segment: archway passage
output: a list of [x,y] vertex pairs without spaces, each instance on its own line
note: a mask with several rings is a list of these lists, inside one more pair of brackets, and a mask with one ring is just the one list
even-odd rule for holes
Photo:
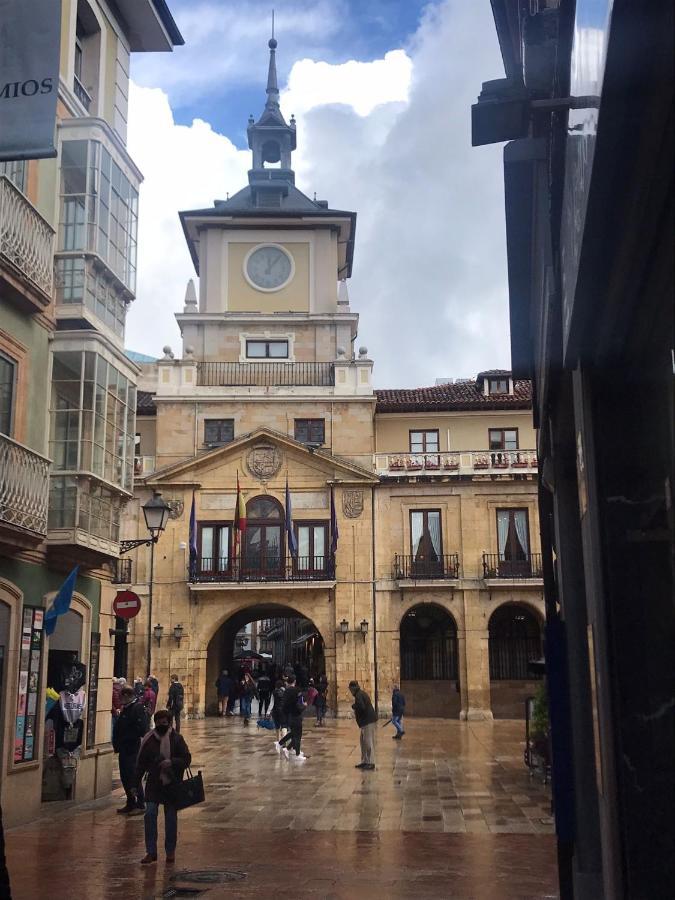
[[490,619],[488,627],[489,637],[489,657],[492,713],[495,718],[525,718],[525,700],[535,692],[539,677],[529,672],[528,663],[542,657],[542,640],[541,627],[537,616],[525,606],[514,603],[508,603],[495,610]]
[[[322,674],[327,674],[330,689],[334,689],[334,672],[328,671],[323,637],[314,623],[290,607],[274,604],[260,604],[236,612],[220,626],[210,641],[207,648],[206,693],[205,713],[214,716],[218,709],[216,683],[219,674],[225,669],[235,678],[244,670],[251,671],[254,677],[264,671],[273,678],[287,667],[291,665],[301,681],[306,682],[310,677],[317,678]],[[254,712],[258,708],[254,702]]]
[[436,604],[420,604],[409,610],[400,622],[400,655],[401,689],[406,698],[406,714],[412,716],[457,718],[460,708],[458,652],[456,624],[451,614]]

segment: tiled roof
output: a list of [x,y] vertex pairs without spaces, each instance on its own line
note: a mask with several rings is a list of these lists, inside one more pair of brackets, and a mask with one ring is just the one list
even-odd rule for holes
[[155,394],[151,392],[140,390],[138,390],[136,408],[137,415],[156,415]]
[[412,389],[376,390],[377,403],[376,412],[437,411],[471,410],[530,409],[532,405],[532,395],[531,382],[527,380],[514,381],[514,395],[499,394],[484,396],[481,383],[475,382],[448,384]]
[[510,370],[496,369],[491,369],[478,373],[477,380],[486,377],[505,376],[510,377],[512,373]]

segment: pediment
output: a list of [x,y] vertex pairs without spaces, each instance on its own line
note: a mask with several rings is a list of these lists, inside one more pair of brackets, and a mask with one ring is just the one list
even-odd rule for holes
[[297,481],[298,475],[309,482],[334,480],[346,484],[369,484],[378,482],[378,477],[373,473],[351,462],[321,450],[311,451],[303,444],[286,435],[268,428],[259,428],[227,444],[156,471],[142,480],[149,486],[185,484],[195,486],[210,482],[214,478],[235,481],[237,472],[242,485],[274,483],[285,480],[287,472],[291,481]]

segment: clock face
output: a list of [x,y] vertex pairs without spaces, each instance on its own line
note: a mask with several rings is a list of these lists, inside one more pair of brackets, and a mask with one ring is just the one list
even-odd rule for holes
[[245,265],[245,272],[249,280],[256,288],[268,291],[278,290],[291,280],[293,273],[293,266],[291,258],[286,251],[276,245],[262,245],[248,255]]

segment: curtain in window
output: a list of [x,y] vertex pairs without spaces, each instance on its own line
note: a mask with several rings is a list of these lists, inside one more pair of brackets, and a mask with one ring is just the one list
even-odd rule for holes
[[424,516],[422,512],[413,512],[411,516],[411,550],[413,557],[417,557],[419,555],[424,553],[424,549],[422,545]]
[[201,571],[208,571],[214,569],[213,550],[213,527],[204,527],[201,531],[201,556],[200,563]]
[[298,526],[298,557],[302,564],[306,564],[307,559],[310,554],[309,526]]
[[505,552],[507,542],[509,526],[510,512],[509,510],[498,510],[497,515],[498,545],[498,550],[500,557],[503,557]]
[[431,542],[431,546],[437,557],[440,559],[442,550],[441,545],[441,537],[440,514],[436,512],[430,512],[427,514],[429,534]]
[[316,569],[321,569],[324,567],[325,557],[325,530],[324,526],[314,527],[314,558],[313,562]]
[[229,567],[229,526],[222,526],[219,531],[219,571],[227,571]]
[[527,524],[527,512],[524,510],[514,510],[513,515],[517,538],[525,558],[529,558],[529,540]]

